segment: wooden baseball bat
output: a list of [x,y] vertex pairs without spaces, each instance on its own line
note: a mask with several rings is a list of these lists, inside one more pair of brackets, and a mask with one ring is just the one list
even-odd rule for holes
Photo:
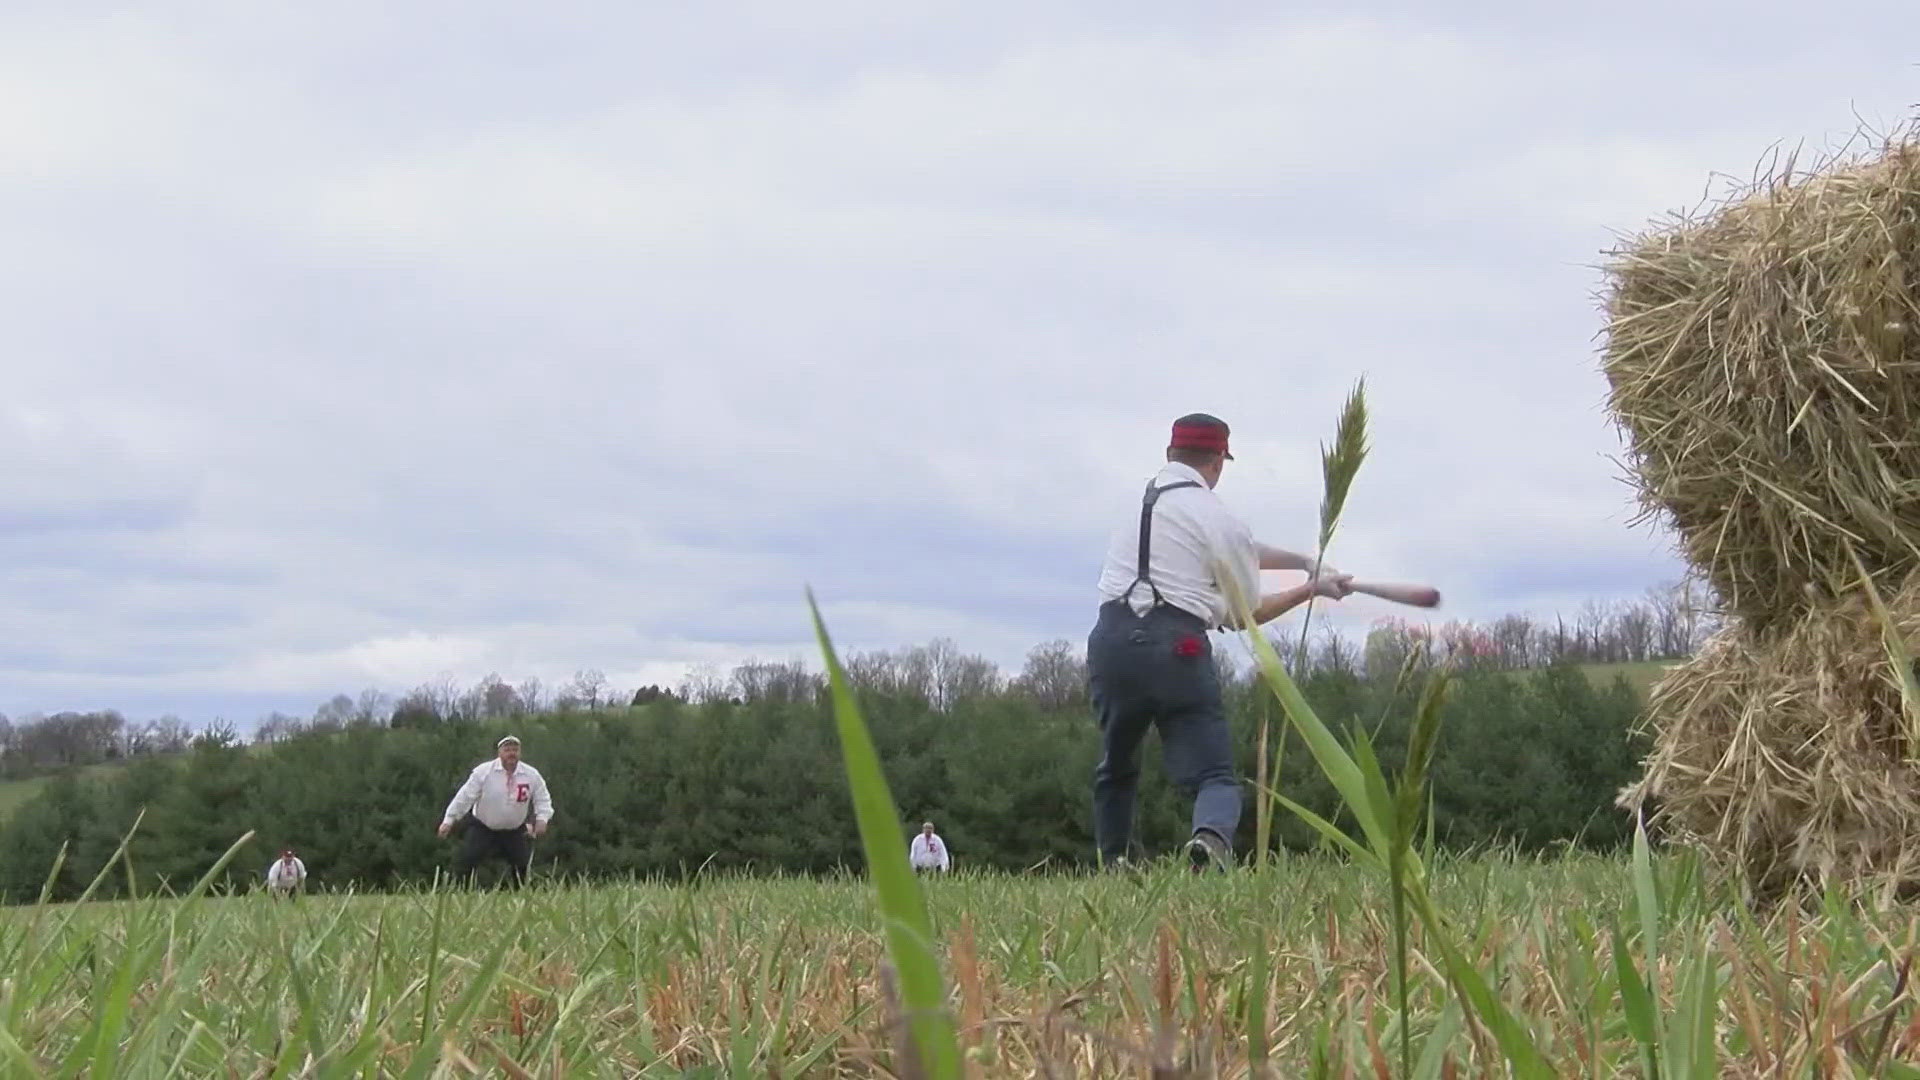
[[1437,589],[1427,585],[1403,583],[1364,581],[1356,579],[1348,583],[1353,591],[1412,606],[1427,608],[1437,607],[1440,602],[1440,595]]

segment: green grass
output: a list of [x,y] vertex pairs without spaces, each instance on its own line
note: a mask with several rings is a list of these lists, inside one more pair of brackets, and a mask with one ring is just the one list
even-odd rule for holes
[[1631,661],[1615,663],[1601,663],[1581,665],[1581,669],[1595,688],[1605,690],[1617,676],[1623,676],[1642,703],[1648,699],[1653,684],[1665,673],[1666,669],[1679,661]]
[[33,777],[22,779],[0,781],[0,819],[3,819],[20,806],[30,801],[46,785],[47,777]]
[[[0,1073],[74,1075],[61,1067],[109,1062],[114,1075],[368,1076],[449,1075],[861,1075],[893,1060],[891,1013],[879,970],[887,948],[865,881],[717,878],[686,886],[538,887],[527,892],[307,897],[290,906],[256,896],[18,908],[0,912]],[[948,985],[947,1008],[974,1075],[1145,1075],[1150,1063],[1243,1076],[1256,1047],[1278,1076],[1341,1075],[1392,1059],[1397,1025],[1388,898],[1377,876],[1333,860],[1294,857],[1263,871],[1199,878],[1160,868],[1141,876],[970,876],[925,882],[928,916]],[[1705,949],[1718,982],[1704,1036],[1733,1075],[1813,1076],[1816,1064],[1910,1059],[1920,1048],[1910,1008],[1893,975],[1915,944],[1912,915],[1864,913],[1836,903],[1815,916],[1786,911],[1752,920],[1739,911],[1685,900],[1681,866],[1661,862],[1657,954]],[[1635,910],[1635,883],[1626,860],[1576,856],[1547,862],[1436,859],[1428,868],[1432,892],[1493,987],[1560,1075],[1643,1075],[1606,913]],[[1417,1056],[1470,1075],[1500,1074],[1488,1032],[1461,1018],[1417,925],[1407,1014]],[[1682,963],[1661,962],[1648,991],[1652,1007],[1674,1015],[1689,992]]]
[[[9,814],[35,797],[49,782],[49,776],[37,776],[26,778],[0,781],[0,820],[4,820]],[[109,762],[80,767],[79,773],[82,779],[93,779],[110,774],[123,766],[117,762]]]

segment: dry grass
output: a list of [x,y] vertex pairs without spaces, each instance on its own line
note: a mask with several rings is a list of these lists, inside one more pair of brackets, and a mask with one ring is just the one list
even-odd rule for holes
[[1651,694],[1649,713],[1655,744],[1642,781],[1621,794],[1627,806],[1649,801],[1671,833],[1699,843],[1718,866],[1766,897],[1802,882],[1863,882],[1898,888],[1920,884],[1920,739],[1908,731],[1900,682],[1861,587],[1896,593],[1891,606],[1910,643],[1920,615],[1920,249],[1920,131],[1920,125],[1804,173],[1789,162],[1722,206],[1654,229],[1617,251],[1611,265],[1605,369],[1644,511],[1674,523],[1689,561],[1709,579],[1735,616],[1700,656],[1665,675]]
[[[1882,639],[1881,625],[1860,593],[1804,616],[1778,635],[1755,636],[1737,620],[1719,633],[1695,659],[1676,667],[1654,687],[1645,721],[1653,730],[1653,747],[1644,777],[1621,796],[1623,805],[1634,806],[1651,797],[1657,822],[1701,847],[1759,893],[1771,896],[1797,883],[1872,882],[1896,887],[1920,880],[1920,769],[1902,698],[1901,681]],[[1889,604],[1904,642],[1920,643],[1920,574],[1914,574]]]
[[1671,518],[1690,562],[1704,570],[1723,599],[1761,632],[1849,589],[1856,581],[1840,542],[1850,542],[1885,588],[1920,565],[1920,172],[1920,145],[1909,131],[1809,175],[1787,164],[1728,204],[1666,223],[1613,252],[1606,300],[1609,322],[1603,365],[1611,387],[1610,406],[1630,439],[1629,462],[1646,512]]
[[[292,907],[257,897],[212,899],[175,922],[171,900],[10,912],[0,917],[0,1034],[22,1050],[8,1076],[66,1061],[126,991],[126,1023],[110,1046],[144,1075],[346,1075],[354,1048],[367,1047],[352,1076],[889,1075],[895,1063],[882,943],[865,882],[722,879],[687,887],[540,888],[524,895],[309,897]],[[1383,896],[1364,873],[1320,859],[1293,859],[1271,871],[1222,877],[960,877],[927,883],[954,1015],[971,1076],[1376,1076],[1389,1058],[1397,1019],[1389,972],[1391,940]],[[1694,893],[1683,866],[1662,865],[1663,937],[1671,949],[1706,941],[1724,974],[1713,1030],[1724,1076],[1807,1075],[1810,1067],[1920,1054],[1920,1040],[1899,974],[1920,930],[1909,916],[1836,908],[1814,917],[1786,909],[1757,924]],[[1636,1043],[1622,1018],[1608,927],[1632,901],[1625,862],[1583,857],[1547,863],[1440,860],[1433,881],[1476,961],[1562,1076],[1638,1075]],[[1415,929],[1415,976],[1408,1017],[1423,1048],[1437,1025],[1460,1022]],[[1506,1075],[1487,1033],[1470,1023],[1444,1041],[1445,1076]],[[1679,994],[1676,962],[1662,958],[1652,981],[1661,1002]]]

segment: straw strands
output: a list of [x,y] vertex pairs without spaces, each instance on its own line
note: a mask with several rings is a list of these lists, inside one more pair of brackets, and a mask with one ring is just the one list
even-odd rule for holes
[[[1722,869],[1745,881],[1760,895],[1773,895],[1798,883],[1861,882],[1901,883],[1920,880],[1920,747],[1911,736],[1898,675],[1866,598],[1856,595],[1798,620],[1787,634],[1758,637],[1737,620],[1719,632],[1694,659],[1673,669],[1653,688],[1647,718],[1655,738],[1644,777],[1621,795],[1623,805],[1650,803],[1668,834],[1699,845]],[[1920,642],[1920,572],[1888,601],[1899,633],[1910,649]]]
[[1809,178],[1785,169],[1710,217],[1679,220],[1614,252],[1606,305],[1610,321],[1604,359],[1611,409],[1630,437],[1630,462],[1645,512],[1669,516],[1688,554],[1732,609],[1762,631],[1848,589],[1856,580],[1839,541],[1850,541],[1884,589],[1920,563],[1920,246],[1920,144],[1909,138],[1887,142],[1878,157]]
[[1669,519],[1691,564],[1709,580],[1733,616],[1706,648],[1655,686],[1646,717],[1654,738],[1643,779],[1620,794],[1622,806],[1652,808],[1656,820],[1764,896],[1806,881],[1920,885],[1920,736],[1910,735],[1900,673],[1861,582],[1864,570],[1909,652],[1920,635],[1920,139],[1910,130],[1811,175],[1787,166],[1705,216],[1679,218],[1613,252],[1603,366],[1644,514]]

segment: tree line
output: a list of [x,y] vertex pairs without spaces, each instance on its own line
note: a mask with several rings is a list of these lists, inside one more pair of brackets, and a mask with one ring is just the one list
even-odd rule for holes
[[[513,683],[493,673],[465,688],[446,678],[422,684],[397,699],[375,689],[333,695],[307,717],[275,712],[258,718],[249,734],[218,718],[197,729],[173,715],[136,723],[115,710],[29,715],[13,723],[0,713],[0,779],[31,777],[70,768],[182,752],[199,736],[269,745],[304,734],[376,727],[402,728],[493,721],[516,716],[621,710],[662,700],[744,703],[811,692],[807,666],[796,661],[749,663],[725,672],[711,667],[696,669],[676,687],[644,686],[628,691],[617,688],[597,669],[582,669],[562,685],[549,688],[535,677]],[[1483,624],[1452,620],[1437,627],[1384,619],[1359,638],[1325,629],[1303,646],[1298,637],[1276,629],[1270,638],[1290,670],[1353,671],[1376,677],[1395,671],[1410,651],[1425,648],[1465,669],[1524,670],[1570,663],[1606,663],[1680,659],[1691,655],[1720,624],[1713,598],[1693,580],[1652,589],[1639,601],[1585,604],[1573,617],[1542,620],[1514,614]],[[1009,693],[1049,710],[1085,705],[1085,669],[1079,646],[1060,640],[1033,649],[1020,672],[1009,677],[986,659],[965,654],[951,641],[937,640],[922,647],[848,658],[854,681],[873,690],[927,700],[934,707],[982,693]]]
[[[586,877],[683,876],[704,866],[815,874],[862,866],[829,700],[820,674],[797,662],[741,665],[726,678],[606,697],[529,704],[528,694],[407,695],[387,715],[340,708],[247,745],[226,728],[199,732],[178,752],[130,754],[122,768],[88,773],[65,767],[0,827],[0,896],[11,902],[78,895],[139,817],[125,863],[103,877],[105,895],[183,887],[198,879],[245,830],[256,833],[253,849],[228,870],[228,885],[246,887],[281,846],[299,849],[318,888],[384,889],[431,880],[451,866],[454,845],[433,835],[446,802],[470,767],[509,729],[524,740],[526,759],[548,776],[557,808],[553,830],[536,845],[536,873]],[[1304,692],[1331,725],[1366,727],[1393,768],[1415,704],[1398,677],[1406,647],[1451,660],[1458,671],[1432,773],[1438,840],[1453,847],[1504,844],[1531,851],[1565,843],[1605,846],[1620,843],[1628,825],[1611,803],[1640,756],[1630,731],[1640,703],[1623,679],[1596,686],[1569,658],[1512,670],[1472,639],[1383,624],[1358,649],[1326,636],[1291,658]],[[901,651],[854,654],[845,659],[903,816],[901,844],[921,819],[935,820],[960,865],[1016,870],[1085,865],[1092,849],[1089,787],[1098,747],[1079,652],[1065,641],[1037,647],[1011,679],[945,641]],[[1242,770],[1252,776],[1258,727],[1266,719],[1278,739],[1287,727],[1274,699],[1230,649],[1219,649]],[[1148,850],[1168,850],[1184,836],[1187,811],[1147,753],[1139,833]],[[1296,738],[1283,753],[1276,786],[1288,796],[1337,821],[1338,799]],[[1283,811],[1276,815],[1275,847],[1309,849],[1320,840]],[[1236,848],[1245,853],[1254,842],[1251,797]]]

